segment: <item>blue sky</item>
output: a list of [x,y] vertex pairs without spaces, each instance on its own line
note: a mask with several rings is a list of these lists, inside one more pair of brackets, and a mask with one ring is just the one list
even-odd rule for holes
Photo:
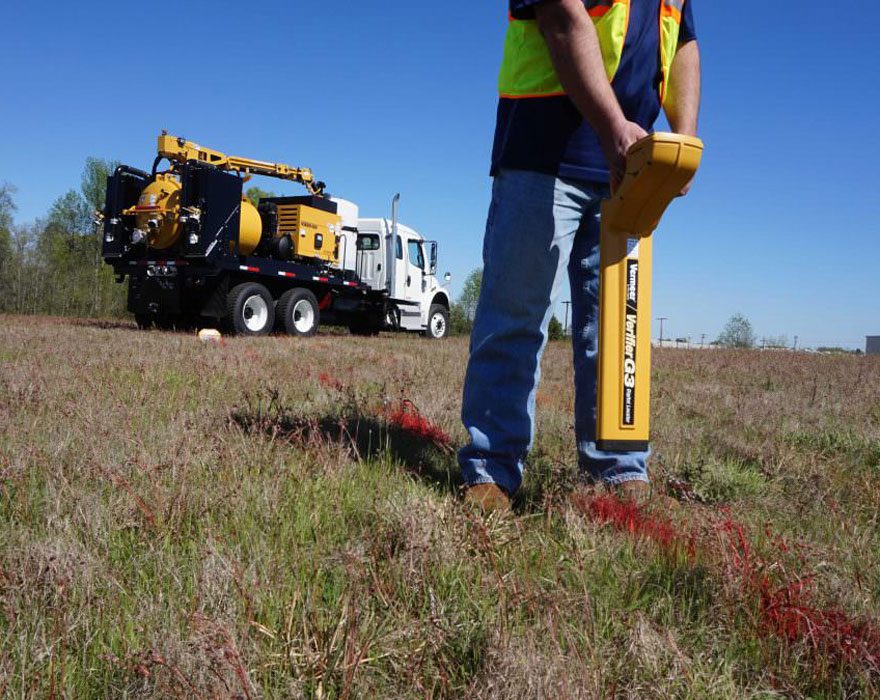
[[[148,167],[161,128],[230,153],[312,167],[334,193],[360,203],[362,215],[385,215],[394,192],[402,192],[402,219],[441,244],[440,270],[454,273],[454,292],[479,259],[490,185],[487,172],[496,105],[495,84],[505,25],[504,2],[407,3],[391,0],[360,4],[340,2],[110,2],[44,3],[5,2],[0,31],[0,67],[5,80],[0,118],[0,180],[16,185],[19,222],[42,215],[57,196],[77,185],[84,159],[90,154]],[[880,334],[880,198],[877,175],[880,49],[876,40],[880,6],[858,0],[842,13],[826,2],[766,3],[751,8],[733,3],[693,0],[704,65],[704,101],[701,128],[707,151],[697,183],[687,200],[675,203],[656,235],[654,315],[668,317],[666,335],[714,338],[732,312],[744,312],[759,335],[799,335],[801,345],[863,345],[865,334]]]

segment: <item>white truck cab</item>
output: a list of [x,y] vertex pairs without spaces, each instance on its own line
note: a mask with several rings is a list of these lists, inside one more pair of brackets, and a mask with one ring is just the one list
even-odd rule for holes
[[392,218],[360,218],[357,205],[342,199],[334,198],[342,221],[340,263],[343,269],[353,271],[361,281],[374,290],[387,293],[390,304],[389,317],[382,320],[382,326],[390,329],[419,332],[430,338],[444,338],[448,333],[451,296],[448,288],[449,274],[441,285],[436,276],[438,247],[436,241],[427,241],[418,231],[397,222],[397,196],[392,207]]
[[448,332],[450,297],[447,283],[441,284],[436,277],[438,245],[433,241],[427,241],[415,230],[402,224],[396,224],[397,235],[393,246],[395,224],[393,220],[372,218],[358,219],[354,268],[359,278],[373,289],[386,289],[396,308],[397,317],[394,322],[403,330],[422,332],[431,338],[443,338]]

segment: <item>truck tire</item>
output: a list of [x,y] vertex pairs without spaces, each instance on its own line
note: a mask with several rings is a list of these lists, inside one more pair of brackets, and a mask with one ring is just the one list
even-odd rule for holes
[[439,304],[432,304],[429,310],[427,330],[424,333],[425,337],[435,340],[443,339],[448,335],[449,327],[449,314],[446,308]]
[[256,283],[244,283],[236,286],[229,291],[226,300],[226,312],[224,318],[224,325],[228,331],[234,334],[257,336],[267,334],[272,331],[274,324],[274,304],[271,294],[263,285]]
[[320,322],[320,311],[316,297],[310,290],[303,288],[294,288],[283,293],[278,302],[277,309],[278,322],[287,334],[300,337],[309,337],[315,335]]
[[142,330],[148,330],[153,326],[154,322],[154,315],[147,313],[135,313],[135,321],[138,328]]

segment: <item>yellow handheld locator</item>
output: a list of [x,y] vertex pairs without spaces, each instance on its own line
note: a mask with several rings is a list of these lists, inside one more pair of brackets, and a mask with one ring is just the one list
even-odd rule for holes
[[667,207],[694,175],[701,161],[703,142],[698,138],[669,133],[654,133],[635,143],[627,154],[625,175],[619,187],[602,205],[600,244],[600,284],[599,347],[596,444],[598,449],[609,451],[642,451],[648,448],[650,415],[652,235]]

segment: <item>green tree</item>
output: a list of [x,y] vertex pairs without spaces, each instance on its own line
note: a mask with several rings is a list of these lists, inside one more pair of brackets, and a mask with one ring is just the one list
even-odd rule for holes
[[104,208],[107,178],[118,167],[115,162],[89,157],[85,162],[78,190],[72,189],[56,199],[45,219],[24,225],[13,225],[12,214],[15,208],[12,196],[15,189],[8,185],[0,185],[0,310],[19,312],[98,316],[119,315],[125,310],[125,287],[115,284],[112,270],[101,258],[101,233],[93,224],[94,212]]
[[13,270],[13,213],[16,208],[13,198],[15,188],[7,183],[2,183],[0,187],[0,309],[8,309],[8,302],[7,298],[10,292],[11,284],[10,280]]
[[472,271],[465,280],[462,291],[457,302],[461,307],[463,313],[468,322],[472,324],[479,299],[483,276],[483,268],[477,268]]
[[[89,225],[90,242],[87,247],[92,258],[91,293],[89,314],[101,316],[120,315],[124,309],[123,288],[115,283],[112,268],[104,264],[101,257],[102,239],[103,234],[102,227],[95,225],[90,220]],[[86,159],[81,179],[80,193],[88,206],[90,217],[105,208],[107,181],[119,165],[118,161],[90,157]]]
[[736,313],[729,319],[717,340],[718,344],[725,347],[736,348],[751,348],[755,346],[756,338],[751,324],[747,318],[741,313]]
[[276,197],[277,195],[273,192],[264,190],[256,186],[252,186],[246,190],[245,195],[254,206],[258,206],[260,199]]
[[8,183],[2,183],[0,186],[0,231],[9,231],[13,223],[13,214],[16,209],[13,197],[16,190],[14,186]]
[[564,330],[562,324],[554,314],[549,322],[548,331],[548,339],[552,341],[560,340],[564,339]]
[[81,179],[81,185],[80,190],[83,197],[93,211],[103,210],[105,203],[107,182],[108,178],[116,169],[119,165],[118,161],[100,159],[90,156],[86,161]]
[[13,222],[13,215],[16,208],[13,197],[15,190],[14,186],[3,182],[0,186],[0,266],[2,266],[4,260],[7,259],[11,249],[11,241]]
[[42,310],[37,293],[37,286],[41,284],[37,269],[34,243],[45,224],[40,220],[30,223],[13,225],[11,232],[11,253],[8,266],[0,277],[0,286],[4,287],[0,296],[0,310],[21,313],[35,313]]
[[450,317],[449,330],[451,335],[459,336],[469,334],[472,328],[472,322],[467,317],[461,305],[457,303],[452,303],[450,310]]
[[108,176],[116,169],[117,163],[97,158],[88,158],[84,164],[79,191],[70,190],[55,200],[51,207],[45,224],[37,235],[35,263],[40,273],[40,280],[33,283],[38,287],[36,297],[42,300],[40,311],[62,315],[99,316],[118,315],[124,308],[124,290],[114,283],[112,270],[104,264],[101,255],[101,230],[94,225],[94,213],[104,207]]

